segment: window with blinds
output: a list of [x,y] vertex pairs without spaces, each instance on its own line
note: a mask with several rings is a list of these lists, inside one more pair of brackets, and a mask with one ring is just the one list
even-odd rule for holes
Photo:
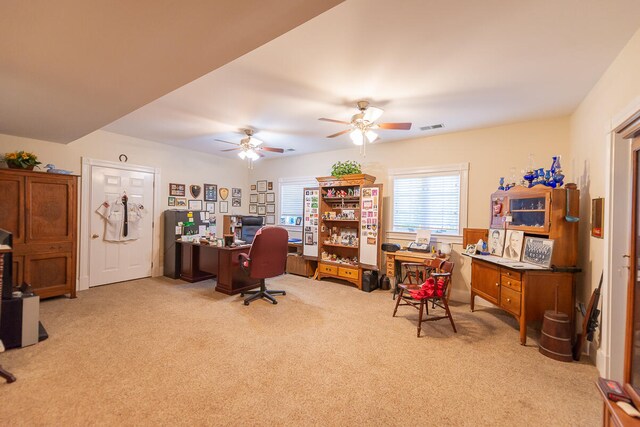
[[301,222],[296,222],[296,218],[302,218],[303,214],[303,192],[304,188],[317,187],[318,185],[316,180],[312,180],[305,180],[286,182],[280,182],[280,224],[285,225],[301,225]]
[[393,231],[402,232],[414,232],[420,229],[427,229],[434,233],[446,235],[460,235],[461,187],[461,171],[449,171],[415,175],[395,176],[393,182]]

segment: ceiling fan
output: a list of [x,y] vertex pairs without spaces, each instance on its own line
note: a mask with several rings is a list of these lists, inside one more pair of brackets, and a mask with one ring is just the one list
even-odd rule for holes
[[327,138],[334,138],[344,134],[348,133],[352,141],[355,145],[362,146],[362,152],[364,153],[365,144],[373,142],[379,138],[378,134],[374,131],[375,129],[396,130],[410,130],[413,123],[375,123],[376,120],[380,118],[384,111],[380,108],[372,106],[366,101],[357,101],[357,107],[359,112],[353,115],[350,122],[326,118],[320,118],[319,120],[349,125],[350,127],[343,131],[327,136]]
[[249,159],[250,167],[252,162],[264,156],[260,151],[266,151],[279,153],[283,153],[285,149],[274,147],[263,146],[263,141],[254,137],[253,135],[255,131],[251,129],[240,129],[247,136],[241,140],[239,144],[219,139],[214,139],[217,141],[237,146],[236,148],[221,150],[225,152],[241,150],[238,154],[241,159]]

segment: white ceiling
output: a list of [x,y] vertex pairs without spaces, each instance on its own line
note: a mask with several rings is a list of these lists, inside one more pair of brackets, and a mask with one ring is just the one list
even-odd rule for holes
[[[255,50],[147,105],[105,127],[109,131],[233,157],[235,153],[219,153],[230,145],[214,142],[215,137],[237,142],[242,138],[235,130],[249,126],[258,130],[257,136],[271,146],[295,149],[294,154],[350,147],[348,134],[329,141],[325,136],[345,129],[342,125],[318,121],[319,116],[347,120],[355,111],[355,100],[366,99],[385,110],[382,122],[411,121],[414,125],[411,131],[380,131],[383,142],[538,118],[568,114],[573,111],[638,28],[640,12],[640,0],[485,0],[481,1],[423,0],[348,0]],[[419,127],[444,122],[445,130],[428,133]],[[283,155],[266,152],[269,158]]]
[[269,41],[335,5],[343,0],[189,0],[183,1],[127,0],[92,1],[80,0],[0,1],[0,133],[66,143],[92,132]]

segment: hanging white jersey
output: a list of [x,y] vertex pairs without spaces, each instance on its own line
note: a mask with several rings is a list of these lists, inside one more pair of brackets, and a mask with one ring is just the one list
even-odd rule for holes
[[[107,241],[117,242],[135,240],[140,239],[141,220],[147,212],[142,205],[130,202],[125,206],[120,199],[110,203],[106,201],[100,205],[96,212],[105,219],[105,227],[104,240]],[[125,228],[125,210],[127,219]]]

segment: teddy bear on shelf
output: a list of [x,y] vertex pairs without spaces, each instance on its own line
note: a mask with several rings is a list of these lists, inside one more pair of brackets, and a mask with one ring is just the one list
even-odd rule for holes
[[325,197],[332,198],[336,197],[335,194],[335,190],[333,189],[328,189]]

